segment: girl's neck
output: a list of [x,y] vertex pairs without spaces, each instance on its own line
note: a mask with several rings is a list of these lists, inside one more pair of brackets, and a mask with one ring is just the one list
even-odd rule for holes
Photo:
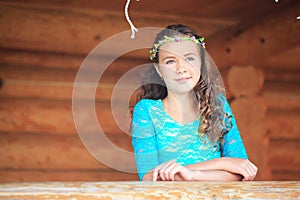
[[175,106],[176,107],[180,105],[185,107],[190,106],[194,106],[194,94],[193,92],[181,94],[175,94],[169,91],[167,96],[164,100],[165,103],[171,106]]
[[195,101],[194,92],[187,93],[183,94],[175,94],[169,91],[168,92],[168,96],[162,101],[164,106],[165,110],[168,114],[170,116],[176,121],[182,123],[187,123],[193,121],[197,118],[198,114],[198,112],[195,105]]

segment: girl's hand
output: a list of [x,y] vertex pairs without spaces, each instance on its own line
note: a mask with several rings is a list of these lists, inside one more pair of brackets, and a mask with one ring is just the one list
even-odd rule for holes
[[223,162],[222,167],[225,171],[229,171],[229,172],[242,175],[244,178],[241,180],[246,181],[250,181],[254,179],[257,173],[258,168],[251,162],[249,160],[245,159],[237,158],[223,157],[222,160]]
[[161,180],[164,181],[173,181],[175,180],[175,176],[176,174],[180,175],[180,179],[186,181],[188,181],[193,180],[194,172],[190,170],[185,167],[180,165],[173,160],[171,161],[169,161],[158,166],[153,170],[153,181]]

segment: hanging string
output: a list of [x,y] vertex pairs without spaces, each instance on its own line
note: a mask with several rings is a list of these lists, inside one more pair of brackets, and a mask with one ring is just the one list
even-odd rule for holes
[[127,0],[125,7],[125,15],[126,19],[129,24],[130,25],[132,34],[131,35],[131,39],[134,39],[135,37],[135,32],[138,32],[138,29],[134,26],[129,17],[128,13],[128,9],[130,2],[130,0]]

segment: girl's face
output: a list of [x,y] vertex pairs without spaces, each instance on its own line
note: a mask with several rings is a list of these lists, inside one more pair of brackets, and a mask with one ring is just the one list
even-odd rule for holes
[[173,92],[178,94],[187,93],[193,90],[200,78],[200,70],[201,62],[199,49],[196,44],[191,41],[184,41],[180,42],[167,42],[166,44],[162,45],[159,51],[159,61],[158,65],[155,65],[156,69],[159,74],[164,80],[168,89]]

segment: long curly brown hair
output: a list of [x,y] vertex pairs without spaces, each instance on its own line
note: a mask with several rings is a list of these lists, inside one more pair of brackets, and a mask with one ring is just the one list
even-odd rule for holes
[[[207,62],[205,62],[207,52],[200,44],[198,46],[200,50],[201,62],[201,73],[200,78],[196,85],[193,89],[196,97],[196,106],[199,110],[199,116],[200,124],[198,128],[198,132],[200,136],[207,135],[212,143],[220,142],[222,145],[224,135],[231,129],[232,125],[230,120],[232,116],[229,115],[223,111],[223,106],[225,98],[224,95],[220,95],[223,88],[218,88],[218,86],[212,84],[212,80],[208,74],[208,69]],[[142,85],[139,89],[137,94],[135,103],[142,99],[151,99],[155,100],[160,99],[164,99],[168,94],[168,92],[165,83],[158,74],[153,64],[148,70],[142,80]],[[174,37],[177,36],[195,36],[196,39],[201,38],[192,29],[187,26],[178,24],[168,26],[159,33],[157,35],[155,39],[154,44],[164,39],[164,36]],[[153,60],[154,63],[158,63],[159,57],[158,50]]]

